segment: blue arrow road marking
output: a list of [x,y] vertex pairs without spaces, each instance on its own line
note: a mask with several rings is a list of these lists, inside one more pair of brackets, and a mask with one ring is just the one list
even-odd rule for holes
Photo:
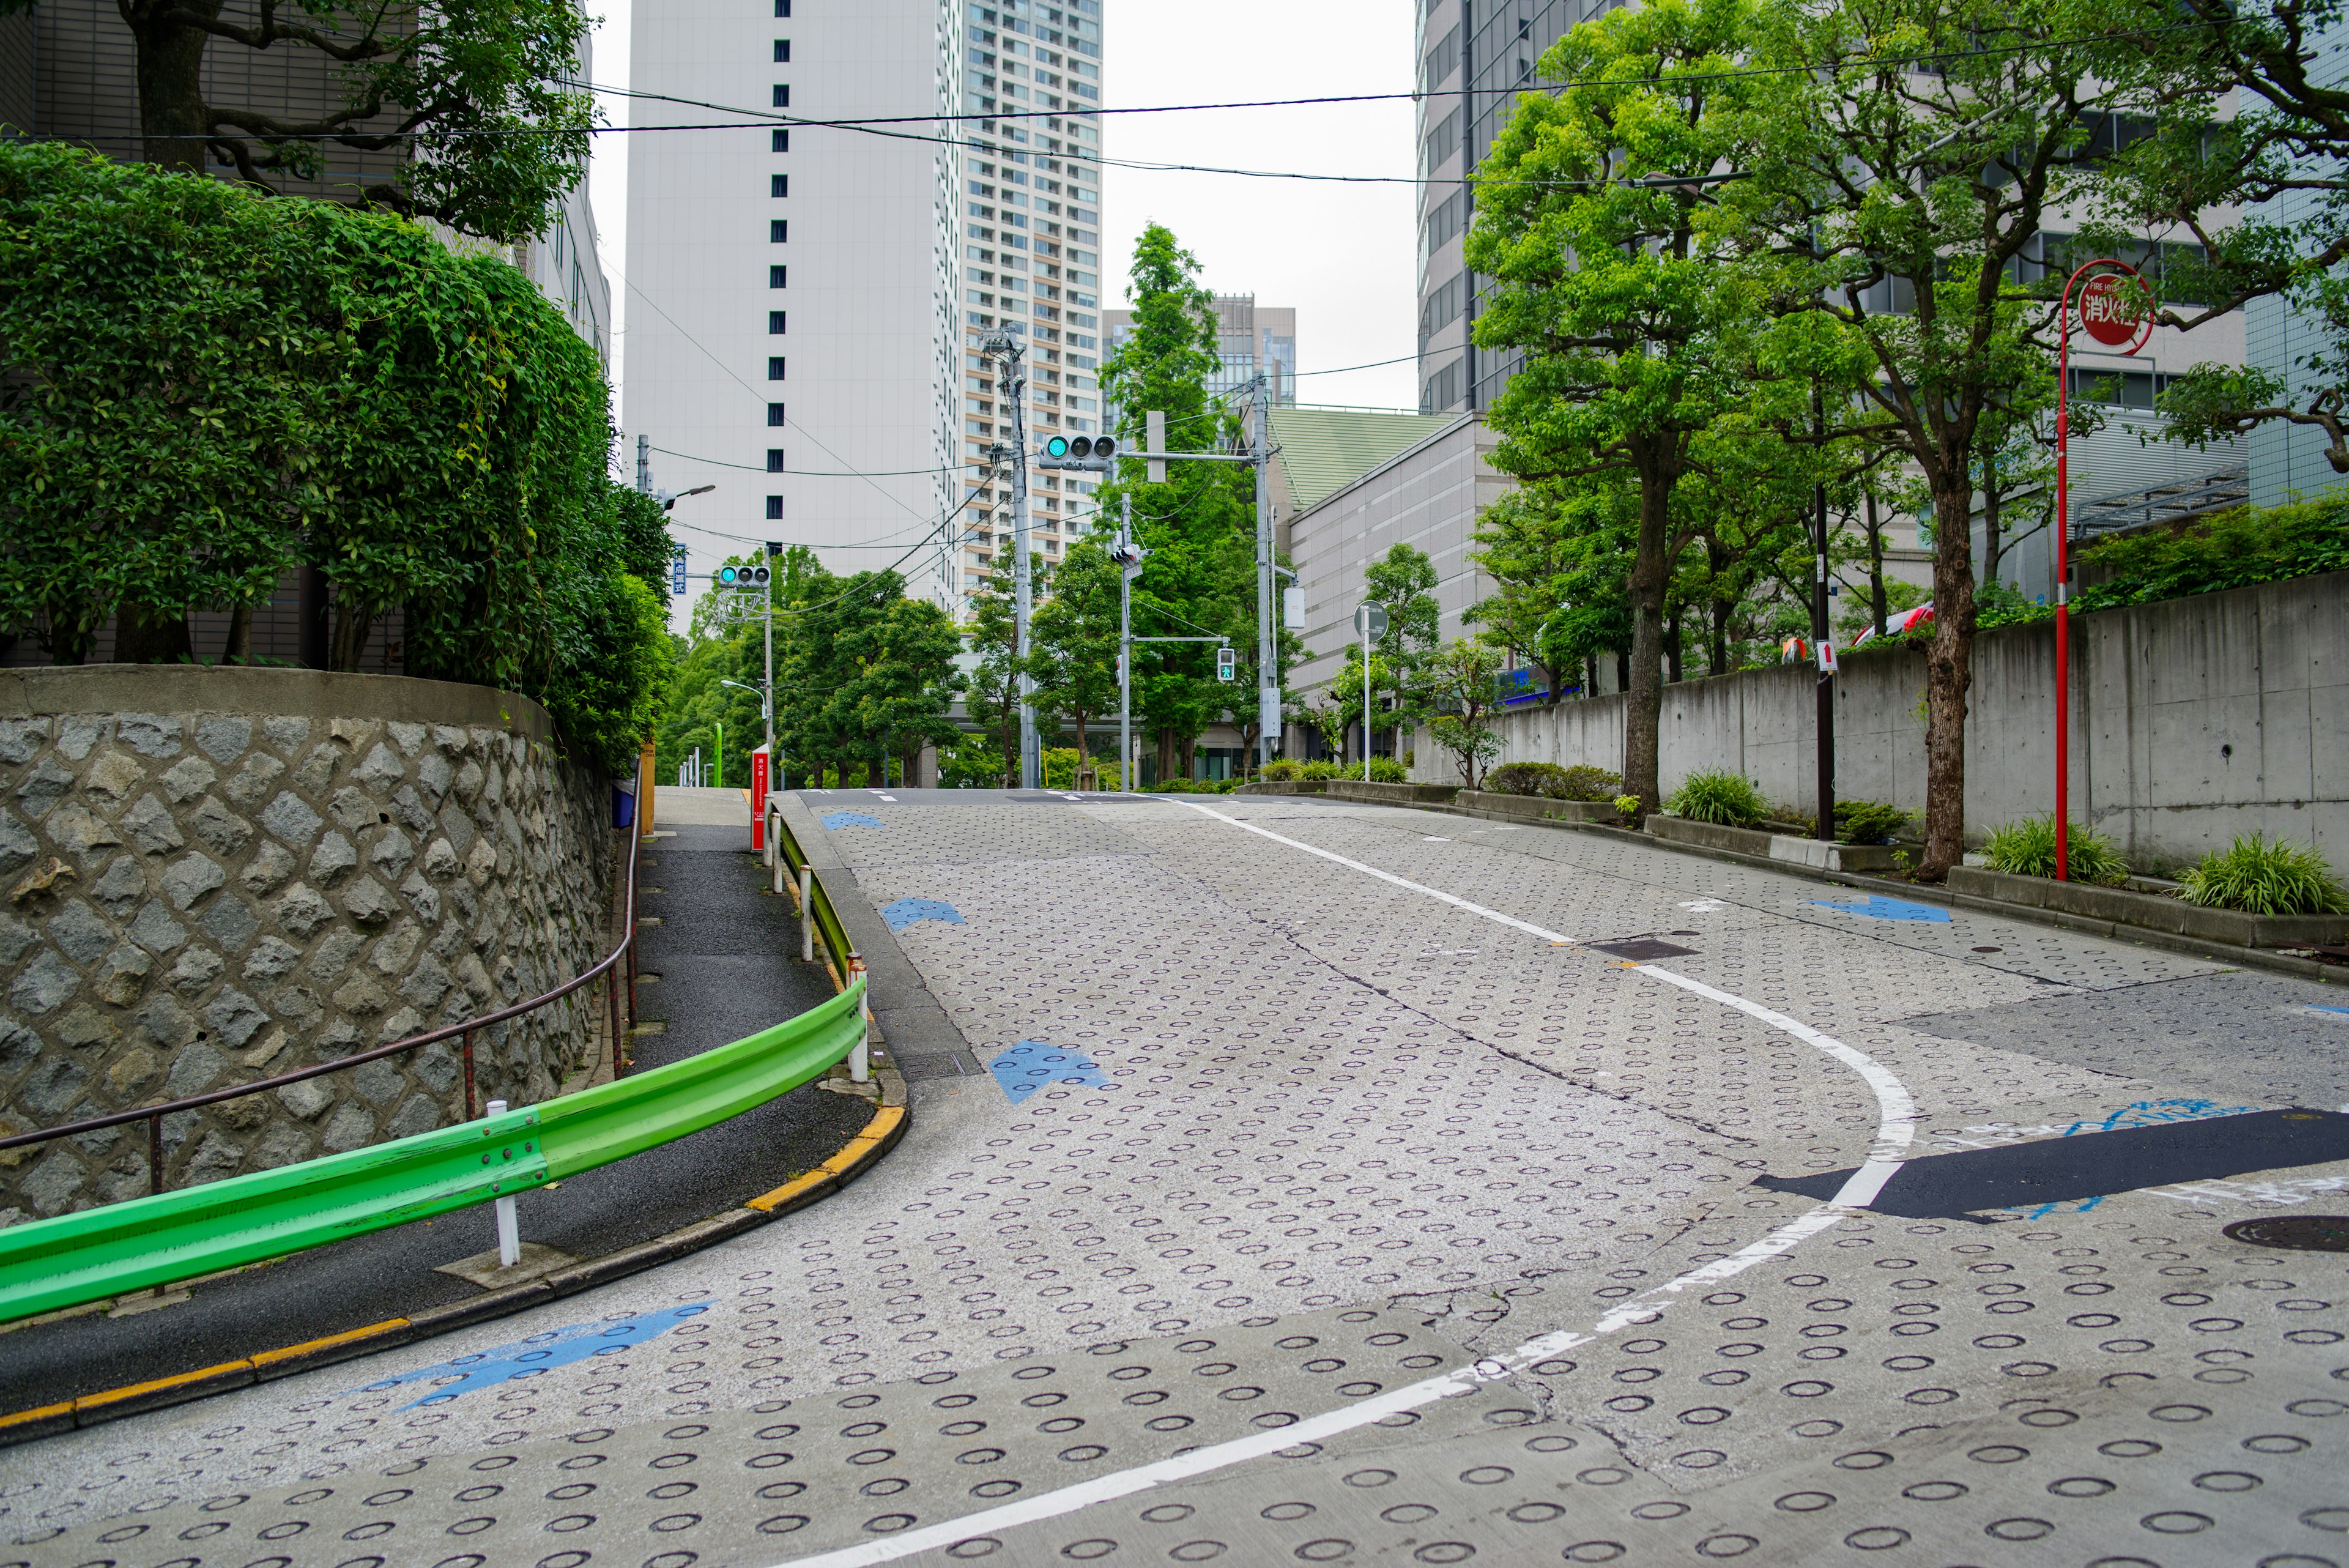
[[491,1386],[646,1342],[709,1310],[705,1304],[693,1303],[614,1320],[571,1325],[366,1385],[359,1392],[380,1391],[412,1383],[456,1379],[433,1388],[401,1410],[441,1403],[477,1388]]
[[1951,918],[1947,910],[1936,907],[1892,898],[1878,895],[1870,895],[1864,905],[1853,905],[1826,900],[1808,900],[1813,904],[1844,912],[1884,919],[1951,923]]
[[829,831],[853,826],[880,829],[884,826],[880,820],[869,815],[856,812],[844,811],[828,814],[821,818],[821,825]]
[[988,1069],[1015,1106],[1043,1087],[1058,1083],[1111,1088],[1111,1080],[1096,1063],[1080,1052],[1042,1042],[1022,1040],[989,1062]]
[[942,923],[965,924],[965,920],[951,904],[939,900],[907,898],[896,900],[884,907],[880,912],[890,930],[895,932],[925,919],[936,920]]
[[2308,1010],[2324,1013],[2341,1015],[2349,1015],[2349,1008],[2332,1006],[2311,1004]]

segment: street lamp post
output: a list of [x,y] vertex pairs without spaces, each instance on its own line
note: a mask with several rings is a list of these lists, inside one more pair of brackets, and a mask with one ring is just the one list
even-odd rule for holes
[[[2056,477],[2054,703],[2055,789],[2054,815],[2055,880],[2068,880],[2068,659],[2069,536],[2068,510],[2068,357],[2074,288],[2092,269],[2107,268],[2080,287],[2079,306],[2082,325],[2097,342],[2130,357],[2137,353],[2149,337],[2154,318],[2144,296],[2141,276],[2133,265],[2110,258],[2097,258],[2077,267],[2067,279],[2058,311],[2059,358]],[[2134,288],[2121,281],[2124,275],[2137,282]]]
[[1363,678],[1362,748],[1363,780],[1367,784],[1371,778],[1370,762],[1371,748],[1371,659],[1373,643],[1387,631],[1389,621],[1387,609],[1377,602],[1367,602],[1359,607],[1354,618],[1357,630],[1361,639]]

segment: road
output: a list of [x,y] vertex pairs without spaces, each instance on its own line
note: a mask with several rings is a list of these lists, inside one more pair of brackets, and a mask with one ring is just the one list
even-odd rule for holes
[[2237,1220],[2349,1210],[2349,1016],[2340,990],[1578,834],[1304,799],[1104,800],[869,790],[802,796],[987,1075],[916,1083],[914,1132],[873,1176],[799,1216],[552,1309],[392,1355],[0,1453],[0,1523],[27,1563],[543,1564],[1562,1562],[2338,1566],[2349,1559],[2349,1253],[2250,1246],[2222,1233]]

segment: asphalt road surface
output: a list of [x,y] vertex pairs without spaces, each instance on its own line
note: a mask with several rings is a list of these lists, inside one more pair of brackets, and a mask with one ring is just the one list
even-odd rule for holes
[[1578,834],[1309,799],[1117,799],[906,791],[807,793],[835,851],[985,1072],[916,1083],[914,1131],[876,1171],[836,1198],[730,1242],[523,1319],[0,1454],[0,1529],[26,1563],[611,1564],[1572,1563],[2343,1568],[2349,1561],[2349,1252],[2255,1246],[2225,1234],[2236,1222],[2349,1212],[2349,999],[2338,989]]

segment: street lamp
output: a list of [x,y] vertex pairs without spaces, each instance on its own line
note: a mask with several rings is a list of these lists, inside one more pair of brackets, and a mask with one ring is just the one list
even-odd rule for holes
[[[2055,578],[2055,803],[2054,809],[2055,880],[2068,880],[2068,355],[2074,286],[2092,269],[2108,268],[2079,287],[2080,323],[2097,342],[2132,357],[2143,348],[2153,327],[2153,313],[2147,306],[2141,275],[2133,265],[2110,258],[2097,258],[2077,267],[2067,279],[2058,311],[2059,362],[2057,438]],[[2121,280],[2124,275],[2136,283],[2134,288]]]

